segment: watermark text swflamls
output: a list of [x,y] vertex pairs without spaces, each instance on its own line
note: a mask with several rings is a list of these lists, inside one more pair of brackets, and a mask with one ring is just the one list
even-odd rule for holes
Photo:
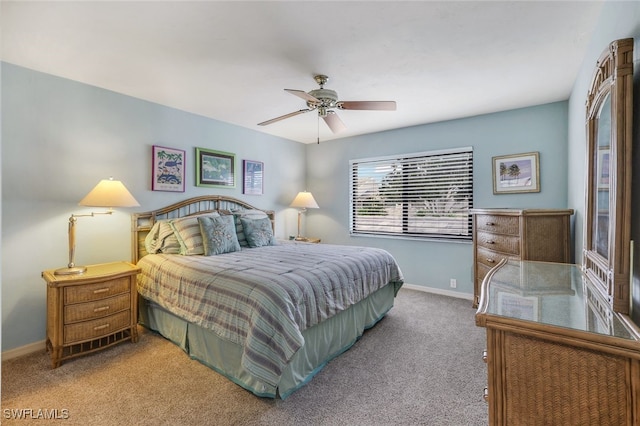
[[65,408],[61,409],[25,408],[13,409],[7,408],[2,411],[3,419],[20,420],[63,420],[69,418],[69,410]]

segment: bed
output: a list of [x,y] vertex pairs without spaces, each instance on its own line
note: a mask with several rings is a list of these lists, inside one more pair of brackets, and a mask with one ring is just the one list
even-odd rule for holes
[[132,259],[141,269],[137,282],[139,297],[139,322],[147,328],[159,333],[180,347],[190,356],[258,396],[284,399],[311,380],[328,362],[350,348],[368,328],[373,327],[392,308],[395,296],[403,283],[402,274],[394,258],[383,249],[277,240],[274,235],[275,214],[230,197],[220,196],[204,196],[189,199],[157,210],[132,214]]

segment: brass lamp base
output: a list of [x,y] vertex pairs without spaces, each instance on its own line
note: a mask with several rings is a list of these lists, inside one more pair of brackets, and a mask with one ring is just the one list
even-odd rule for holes
[[87,268],[84,266],[75,266],[73,267],[61,268],[54,271],[55,276],[56,275],[72,275],[81,274],[85,272],[86,272]]

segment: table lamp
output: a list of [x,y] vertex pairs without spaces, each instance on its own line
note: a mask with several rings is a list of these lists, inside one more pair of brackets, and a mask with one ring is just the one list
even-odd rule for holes
[[68,231],[69,243],[69,262],[67,267],[55,270],[53,274],[60,275],[67,275],[82,274],[88,269],[84,266],[76,266],[74,262],[75,252],[75,226],[78,217],[94,216],[100,214],[113,214],[113,207],[132,207],[139,206],[139,204],[127,189],[121,181],[117,181],[112,178],[101,180],[78,204],[82,206],[109,208],[104,212],[93,212],[89,214],[72,214],[69,219]]
[[296,239],[301,239],[301,215],[305,212],[307,208],[319,208],[319,207],[313,196],[310,192],[304,191],[303,192],[299,192],[290,205],[290,207],[298,208],[298,230]]

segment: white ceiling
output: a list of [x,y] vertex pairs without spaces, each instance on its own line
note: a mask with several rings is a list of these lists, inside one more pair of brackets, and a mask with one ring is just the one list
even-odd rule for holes
[[[318,138],[326,140],[564,100],[568,98],[603,2],[573,1],[443,1],[239,1],[43,2],[1,1],[2,59],[8,62],[300,142],[313,143]],[[313,111],[262,128],[257,123],[307,107],[302,99],[285,92],[284,88],[309,91],[318,87],[312,77],[320,72],[331,77],[326,87],[337,91],[341,100],[396,100],[397,111],[338,111],[348,130],[334,136]]]

